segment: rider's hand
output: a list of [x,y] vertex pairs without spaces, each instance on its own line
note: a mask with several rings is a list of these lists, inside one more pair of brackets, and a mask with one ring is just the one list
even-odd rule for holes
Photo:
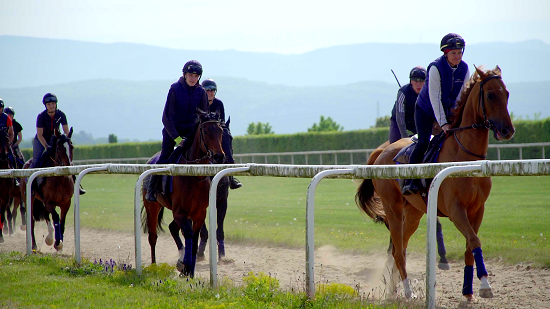
[[447,123],[448,124],[446,124],[442,126],[442,130],[446,133],[447,133],[447,130],[451,129],[451,125]]

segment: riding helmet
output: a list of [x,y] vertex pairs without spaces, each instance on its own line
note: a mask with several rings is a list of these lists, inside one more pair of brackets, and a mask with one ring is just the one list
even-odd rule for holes
[[0,108],[4,108],[4,103],[3,99],[0,98]]
[[464,50],[465,46],[465,42],[463,38],[459,35],[455,33],[449,33],[442,38],[440,46],[440,50],[443,51],[446,49],[460,49]]
[[212,79],[207,79],[202,82],[203,89],[204,87],[206,91],[207,90],[213,90],[217,91],[217,86],[216,82]]
[[[13,107],[9,106],[11,107],[8,107],[4,109],[4,113],[8,114],[12,114],[13,116],[15,115]],[[3,104],[2,105],[3,107]]]
[[197,61],[195,60],[189,60],[184,66],[182,71],[184,72],[182,73],[192,73],[200,75],[202,75],[203,71],[202,65]]
[[43,100],[42,99],[44,106],[46,103],[53,102],[57,103],[58,101],[57,96],[54,94],[52,93],[48,93],[44,95]]
[[425,81],[427,76],[427,72],[425,68],[420,66],[416,66],[418,67],[414,67],[410,72],[409,78],[410,80],[419,81]]

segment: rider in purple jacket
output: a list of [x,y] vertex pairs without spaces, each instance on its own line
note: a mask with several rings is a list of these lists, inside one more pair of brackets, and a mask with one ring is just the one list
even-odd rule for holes
[[[202,64],[195,60],[191,60],[186,63],[183,68],[183,74],[176,83],[172,84],[169,91],[162,118],[164,126],[162,133],[163,137],[161,153],[157,164],[164,164],[171,155],[176,144],[175,139],[179,137],[185,139],[192,133],[194,128],[199,121],[197,113],[197,108],[203,111],[208,111],[208,101],[206,92],[199,82],[203,72]],[[156,189],[160,175],[152,175],[149,184],[146,196],[147,201],[156,202]]]
[[[415,122],[418,135],[418,142],[410,157],[410,164],[421,163],[424,155],[428,147],[434,121],[436,121],[444,132],[447,132],[451,127],[449,118],[451,111],[460,95],[466,82],[470,77],[468,66],[462,59],[465,46],[465,41],[460,35],[453,33],[449,33],[443,37],[440,46],[440,50],[445,54],[432,62],[428,67],[428,75],[425,83],[416,101],[415,114]],[[416,193],[421,189],[420,179],[407,179],[402,190],[403,195],[407,195]]]

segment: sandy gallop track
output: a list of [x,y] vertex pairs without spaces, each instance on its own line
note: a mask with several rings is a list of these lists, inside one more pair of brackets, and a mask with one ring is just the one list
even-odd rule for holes
[[[550,270],[534,269],[526,265],[506,266],[501,263],[490,260],[486,262],[495,296],[491,299],[478,298],[473,302],[465,302],[461,294],[463,275],[463,262],[451,262],[451,270],[437,272],[437,308],[550,308]],[[263,272],[277,278],[283,288],[304,291],[305,250],[283,248],[240,245],[232,245],[229,241],[226,245],[227,259],[219,263],[218,270],[221,277],[227,277],[237,284],[242,283],[242,277],[252,271],[256,273]],[[315,282],[334,282],[346,284],[357,288],[365,296],[378,299],[387,295],[384,281],[390,280],[386,268],[386,256],[383,251],[376,255],[355,255],[342,253],[330,246],[315,249]],[[113,259],[119,263],[130,263],[135,266],[133,234],[85,229],[81,233],[81,247],[82,255],[92,261],[96,259]],[[408,256],[408,271],[417,293],[422,297],[425,293],[425,256]],[[175,245],[170,234],[160,234],[157,246],[157,262],[174,264],[178,256]],[[0,244],[0,250],[4,252],[17,251],[25,252],[25,232],[18,229],[14,236],[5,236],[6,243]],[[45,245],[44,240],[47,231],[44,222],[37,223],[36,237],[42,253],[56,253],[53,248]],[[72,228],[67,228],[63,254],[70,256],[74,254],[74,236]],[[146,266],[150,263],[150,251],[146,235],[142,235],[142,260]],[[209,268],[208,261],[199,261],[197,267],[197,277],[209,279]],[[476,295],[480,283],[476,279],[473,291]]]

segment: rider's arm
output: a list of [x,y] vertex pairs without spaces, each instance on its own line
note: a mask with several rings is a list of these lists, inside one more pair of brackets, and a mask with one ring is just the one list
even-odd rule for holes
[[45,139],[43,135],[43,128],[39,127],[37,127],[37,137],[41,144],[46,148],[48,147],[48,143]]
[[13,145],[13,147],[16,147],[21,143],[22,139],[22,133],[21,131],[17,133],[18,138],[17,140]]
[[436,120],[441,127],[448,123],[444,108],[441,99],[441,78],[437,67],[434,65],[430,67],[428,74],[429,74],[429,94],[430,100],[436,119]]
[[398,126],[401,137],[402,138],[408,137],[406,126],[405,115],[405,102],[406,98],[402,91],[398,91],[398,95],[395,105],[396,103],[396,122]]
[[13,126],[9,126],[8,129],[8,139],[9,143],[8,145],[12,143],[14,138],[14,133]]
[[173,122],[173,118],[172,118],[175,112],[175,96],[172,89],[170,89],[164,109],[163,113],[162,120],[164,127],[171,138],[175,140],[179,135]]

